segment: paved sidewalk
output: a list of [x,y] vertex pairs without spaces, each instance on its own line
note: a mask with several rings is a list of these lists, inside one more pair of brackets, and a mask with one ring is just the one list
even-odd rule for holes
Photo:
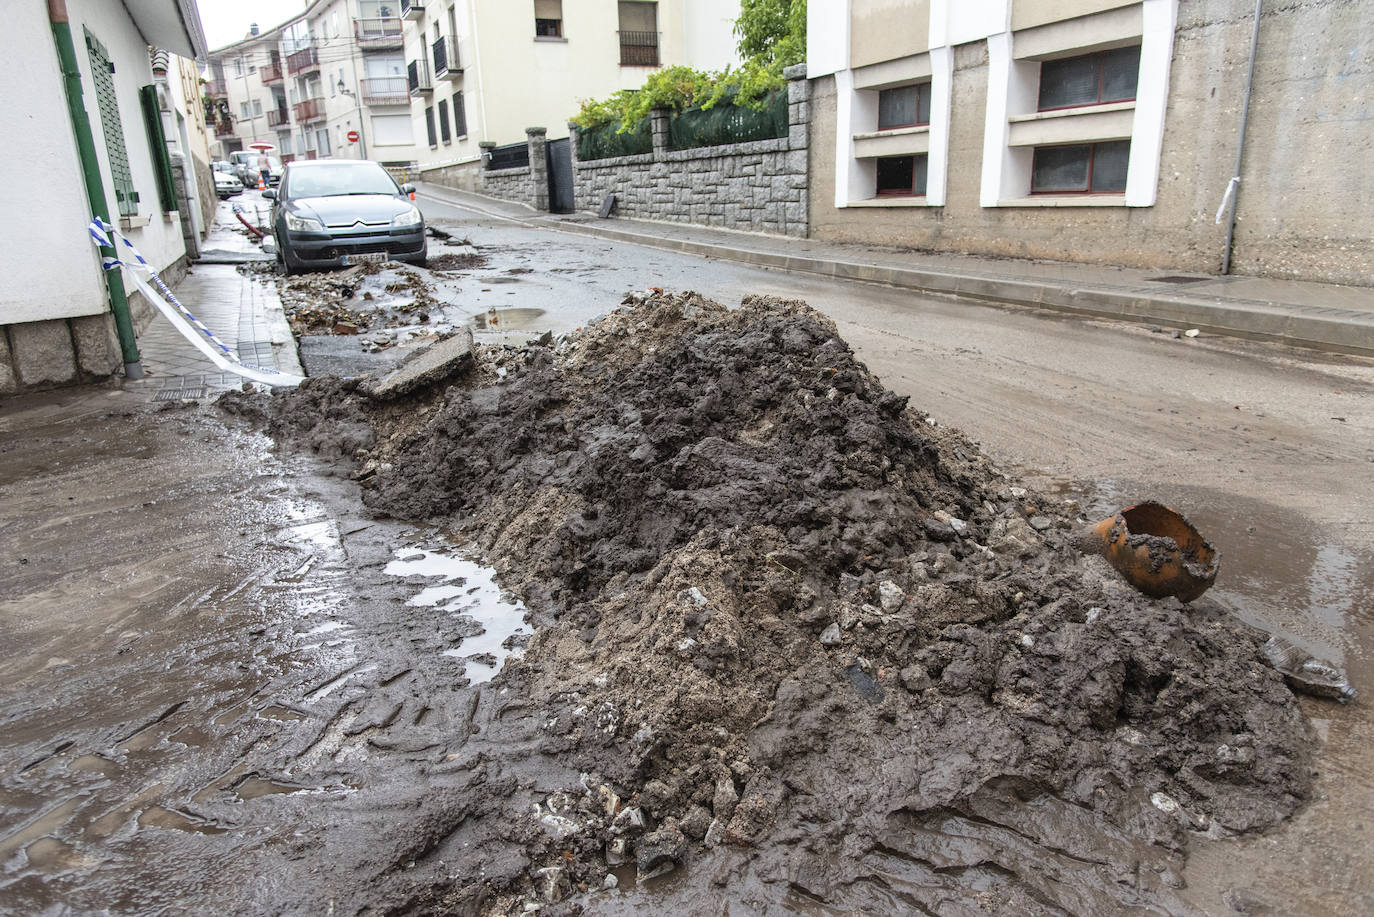
[[[239,272],[231,262],[262,258],[261,250],[236,228],[239,224],[229,203],[221,203],[212,229],[203,246],[204,261],[196,262],[183,280],[172,289],[180,302],[246,363],[276,369],[284,373],[303,375],[295,343],[274,286]],[[138,339],[146,375],[145,379],[124,382],[125,390],[146,392],[156,400],[210,397],[222,391],[242,386],[243,377],[222,370],[190,343],[157,311]]]
[[928,293],[1183,329],[1195,328],[1211,333],[1374,357],[1374,288],[1245,277],[1143,270],[1071,263],[988,258],[769,236],[680,224],[614,218],[603,220],[589,214],[549,215],[519,204],[421,182],[420,194],[493,217],[788,271],[885,284]]

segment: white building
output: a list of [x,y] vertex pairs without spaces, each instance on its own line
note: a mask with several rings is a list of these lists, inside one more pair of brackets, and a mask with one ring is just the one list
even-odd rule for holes
[[[0,131],[13,142],[21,175],[7,188],[5,243],[0,257],[0,394],[109,376],[123,363],[132,375],[140,372],[132,325],[149,306],[125,292],[118,272],[106,272],[86,230],[94,212],[101,212],[123,230],[155,268],[174,280],[187,262],[183,229],[184,189],[178,189],[176,164],[186,152],[176,114],[189,110],[176,68],[165,67],[155,76],[149,43],[176,56],[203,57],[205,49],[196,0],[144,0],[126,3],[80,0],[46,4],[32,1],[7,4],[6,54],[0,55],[0,84],[16,89],[0,117]],[[73,64],[78,78],[63,77]]]

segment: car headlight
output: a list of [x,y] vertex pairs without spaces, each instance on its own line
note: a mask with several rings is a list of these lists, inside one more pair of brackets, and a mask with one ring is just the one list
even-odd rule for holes
[[284,215],[284,219],[288,230],[297,231],[321,231],[323,227],[321,222],[315,219],[304,217],[288,211]]
[[421,212],[417,208],[412,206],[405,212],[393,218],[391,225],[396,228],[415,226],[420,224],[422,220]]

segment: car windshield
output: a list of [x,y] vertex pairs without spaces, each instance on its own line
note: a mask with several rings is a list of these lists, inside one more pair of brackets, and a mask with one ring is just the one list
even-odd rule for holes
[[388,173],[375,163],[360,162],[319,167],[308,167],[291,173],[288,178],[287,197],[298,198],[372,194],[396,195],[400,190]]

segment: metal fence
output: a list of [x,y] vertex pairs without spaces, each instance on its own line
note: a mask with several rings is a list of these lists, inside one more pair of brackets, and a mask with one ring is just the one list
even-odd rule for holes
[[579,160],[586,161],[632,155],[651,153],[653,148],[650,118],[645,116],[631,132],[619,133],[620,122],[616,122],[598,127],[578,131],[577,155]]
[[734,104],[728,96],[709,109],[690,108],[676,114],[671,118],[669,128],[669,149],[682,150],[759,140],[785,138],[789,132],[788,102],[786,90],[778,90],[767,96],[761,109]]
[[524,142],[493,148],[485,166],[488,171],[526,167],[530,165],[528,145],[525,141]]

